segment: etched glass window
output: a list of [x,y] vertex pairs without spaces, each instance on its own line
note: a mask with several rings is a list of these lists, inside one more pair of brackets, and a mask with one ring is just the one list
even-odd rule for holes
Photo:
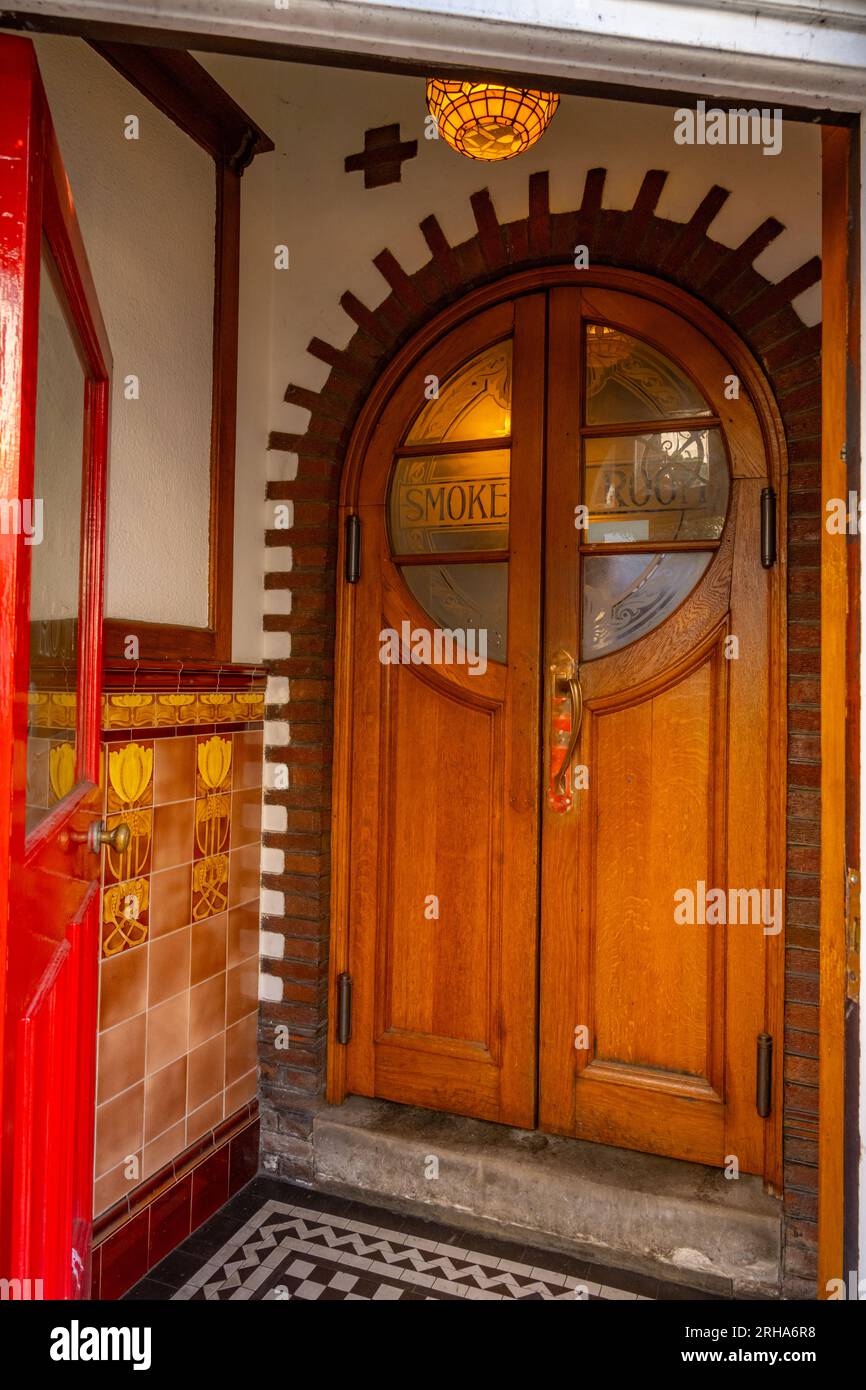
[[712,552],[690,551],[675,553],[594,555],[584,558],[583,583],[582,658],[586,660],[618,650],[648,633],[676,609],[703,575],[712,557]]
[[512,343],[508,340],[484,350],[459,369],[443,384],[428,376],[426,389],[438,390],[438,396],[430,400],[417,416],[404,441],[406,445],[476,440],[505,437],[510,434]]
[[728,499],[729,479],[726,455],[718,429],[667,430],[658,433],[589,438],[585,442],[585,502],[590,511],[586,541],[605,543],[718,539],[722,532]]
[[499,550],[507,547],[509,506],[509,451],[505,449],[470,453],[452,453],[419,457],[403,457],[397,462],[390,492],[390,526],[393,551],[399,554],[478,550]]
[[680,367],[648,343],[603,324],[589,324],[586,328],[586,423],[590,425],[609,423],[633,423],[663,419],[709,416],[713,413],[705,399]]
[[434,566],[404,567],[403,575],[412,593],[437,626],[446,629],[487,629],[487,655],[490,660],[503,661],[506,654],[508,565],[504,562],[495,564],[461,564]]
[[707,570],[724,528],[730,492],[730,474],[722,431],[712,409],[683,367],[651,344],[605,324],[587,324],[585,336],[584,415],[582,435],[582,504],[587,508],[581,538],[582,617],[581,659],[585,661],[614,652],[650,633],[679,607]]
[[[387,511],[392,554],[400,558],[402,575],[415,598],[436,626],[457,629],[486,629],[488,658],[504,662],[507,648],[507,636],[512,346],[510,339],[483,350],[442,382],[428,374],[425,389],[438,392],[419,411],[397,453],[390,482]],[[431,554],[455,559],[442,565],[429,563]],[[435,353],[431,358],[431,373],[435,366]]]

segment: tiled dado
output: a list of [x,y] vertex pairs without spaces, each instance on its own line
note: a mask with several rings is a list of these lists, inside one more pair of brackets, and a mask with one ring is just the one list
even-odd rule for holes
[[176,737],[136,736],[103,744],[105,812],[110,827],[124,821],[133,833],[123,853],[107,848],[104,857],[96,1123],[95,1214],[112,1207],[256,1096],[256,1046],[263,729],[245,726],[230,732],[202,732],[176,727]]
[[205,725],[254,723],[263,719],[265,691],[259,690],[202,691],[186,690],[167,692],[111,692],[103,695],[102,726],[105,732],[153,730],[169,730],[173,732]]
[[166,1164],[131,1195],[121,1199],[94,1221],[91,1299],[116,1300],[192,1233],[256,1175],[258,1164],[258,1132],[257,1103],[253,1100]]

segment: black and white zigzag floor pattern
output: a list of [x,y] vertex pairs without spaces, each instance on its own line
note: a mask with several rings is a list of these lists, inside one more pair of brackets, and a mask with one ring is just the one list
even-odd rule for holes
[[481,1300],[582,1300],[604,1298],[637,1299],[645,1296],[564,1273],[441,1242],[312,1207],[269,1200],[172,1296],[176,1300],[227,1300],[394,1301],[458,1299]]

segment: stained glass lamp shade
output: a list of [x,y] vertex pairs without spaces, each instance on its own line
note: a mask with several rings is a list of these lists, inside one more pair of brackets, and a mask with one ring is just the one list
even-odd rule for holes
[[470,158],[486,161],[497,161],[511,158],[527,150],[538,141],[551,121],[559,102],[558,93],[484,83],[461,82],[432,78],[427,81],[427,106],[443,139],[458,152]]

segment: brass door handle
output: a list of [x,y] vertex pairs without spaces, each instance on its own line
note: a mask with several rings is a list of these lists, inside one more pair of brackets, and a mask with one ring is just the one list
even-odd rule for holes
[[583,698],[577,663],[568,651],[558,650],[549,666],[549,723],[548,802],[552,810],[561,813],[569,812],[574,802],[569,780],[573,761],[578,745],[583,715]]
[[567,781],[572,762],[578,745],[583,715],[583,701],[582,690],[579,678],[575,669],[573,674],[562,682],[566,687],[570,696],[572,713],[572,728],[571,739],[563,763],[557,778],[557,789],[562,796],[567,794],[568,786]]
[[61,847],[66,850],[77,844],[86,844],[91,853],[98,853],[104,844],[122,855],[128,847],[132,836],[128,823],[120,822],[110,830],[104,822],[93,821],[86,831],[64,831],[61,837]]

